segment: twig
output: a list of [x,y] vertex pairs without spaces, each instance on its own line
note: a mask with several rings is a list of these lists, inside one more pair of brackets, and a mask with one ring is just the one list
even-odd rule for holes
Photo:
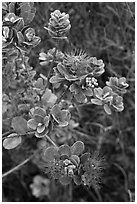
[[128,6],[128,2],[126,2],[126,4],[131,15],[134,20],[135,20],[134,16],[131,10],[129,4]]
[[52,143],[56,148],[57,146],[54,142],[50,137],[46,135],[46,137],[48,140],[48,142],[49,140],[51,144]]
[[17,170],[31,160],[34,155],[35,154],[32,155],[21,163],[13,168],[2,175],[2,179],[3,178],[7,176]]
[[125,188],[127,192],[128,190],[128,186],[127,175],[125,171],[118,163],[114,163],[114,164],[121,172],[122,173],[125,180],[124,183],[125,181]]
[[50,77],[53,67],[55,61],[57,49],[57,47],[55,47],[54,57],[52,62],[51,62],[50,66],[47,77],[47,87],[51,86],[50,85],[50,82],[49,81]]
[[[8,131],[2,134],[2,139],[5,139],[9,134],[11,134],[15,132],[13,131]],[[4,137],[5,137],[5,138],[4,138]]]
[[129,202],[134,202],[134,199],[132,198],[132,194],[129,188],[128,190],[129,200],[130,198]]
[[7,138],[11,138],[23,136],[29,135],[33,135],[35,132],[36,131],[30,132],[25,133],[27,134],[20,134],[8,137],[10,134],[15,133],[15,131],[13,131],[9,132],[11,131],[4,133],[2,136],[2,140],[6,139]]
[[[17,170],[31,160],[35,155],[35,154],[39,152],[39,151],[38,149],[35,153],[21,163],[13,168],[2,175],[2,179],[3,178],[7,176]],[[49,140],[51,144],[52,143],[56,148],[57,146],[54,142],[50,137],[46,135],[46,137],[48,140],[48,142]]]
[[60,97],[57,99],[56,104],[58,104],[66,93],[70,87],[72,83],[72,81],[62,93]]

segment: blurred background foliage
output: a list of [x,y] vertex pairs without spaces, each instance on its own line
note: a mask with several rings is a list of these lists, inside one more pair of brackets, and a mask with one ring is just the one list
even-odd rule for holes
[[[90,105],[83,106],[80,110],[81,114],[79,118],[75,112],[73,117],[78,119],[79,125],[77,130],[69,128],[64,135],[64,130],[60,129],[60,144],[68,141],[68,138],[72,142],[78,139],[82,140],[90,152],[97,150],[106,157],[106,162],[101,188],[100,190],[88,189],[81,186],[72,185],[65,187],[51,181],[49,188],[49,196],[38,198],[32,195],[30,185],[33,181],[33,177],[38,174],[44,175],[35,164],[35,162],[30,162],[19,170],[4,178],[3,189],[3,201],[21,202],[36,201],[46,202],[53,201],[59,201],[64,202],[71,201],[88,202],[86,201],[95,202],[99,201],[106,202],[123,202],[134,201],[135,184],[134,179],[134,175],[135,165],[134,161],[135,145],[135,129],[135,109],[134,105],[135,99],[135,69],[134,60],[135,32],[135,2],[104,2],[48,2],[35,2],[35,6],[37,10],[36,15],[30,26],[34,27],[37,35],[41,37],[41,43],[29,53],[30,63],[38,73],[46,74],[47,68],[40,66],[38,57],[40,52],[45,52],[54,47],[54,42],[50,37],[44,28],[48,23],[51,12],[57,9],[70,15],[71,27],[69,38],[69,42],[62,43],[62,50],[66,52],[76,48],[85,50],[90,56],[94,56],[104,61],[105,65],[105,73],[99,78],[99,82],[102,87],[105,85],[105,81],[111,76],[126,76],[129,87],[127,92],[124,96],[124,100],[125,108],[123,112],[119,113],[115,113],[111,116],[107,115],[100,106]],[[35,138],[29,138],[22,146],[13,150],[4,150],[3,157],[3,172],[9,170],[31,154],[30,147],[35,147]]]

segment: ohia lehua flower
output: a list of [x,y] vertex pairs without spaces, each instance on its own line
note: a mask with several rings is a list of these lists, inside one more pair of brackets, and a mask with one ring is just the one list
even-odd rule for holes
[[69,81],[70,82],[80,81],[84,79],[89,76],[90,77],[97,77],[101,75],[104,71],[104,64],[102,60],[98,60],[94,57],[90,57],[85,53],[81,51],[79,53],[75,52],[73,52],[69,54],[65,54],[65,55],[62,62],[58,64],[56,68],[54,70],[55,74],[52,78],[51,76],[50,82],[53,83],[61,82],[65,80]]
[[39,138],[42,137],[43,137],[48,133],[48,129],[49,121],[50,119],[45,110],[45,109],[38,107],[36,107],[32,109],[31,110],[30,112],[32,119],[30,119],[27,123],[28,128],[33,129],[31,130],[35,130],[35,136]]
[[100,153],[96,152],[92,153],[94,154],[89,153],[85,153],[81,155],[80,160],[80,164],[79,168],[78,173],[74,178],[74,182],[78,185],[82,184],[89,187],[92,186],[97,189],[99,186],[101,179],[103,171],[103,170],[105,167],[105,161],[103,157],[98,154]]
[[44,169],[45,173],[49,173],[53,179],[59,179],[60,183],[61,183],[64,185],[70,184],[77,170],[80,163],[80,159],[79,156],[83,153],[84,149],[84,143],[80,141],[76,141],[71,147],[65,144],[60,146],[61,147],[48,147],[43,153],[43,161],[45,162],[45,166]]

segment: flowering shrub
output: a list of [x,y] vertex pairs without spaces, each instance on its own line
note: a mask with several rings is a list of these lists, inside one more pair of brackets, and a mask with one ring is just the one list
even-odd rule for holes
[[[3,145],[5,149],[12,149],[21,144],[23,136],[31,134],[36,136],[38,140],[40,137],[53,145],[48,147],[43,145],[37,153],[41,151],[44,173],[48,173],[52,179],[58,180],[63,185],[69,185],[73,180],[76,185],[82,184],[89,187],[92,186],[97,188],[103,167],[102,161],[100,157],[85,151],[85,147],[83,141],[74,141],[73,145],[64,144],[58,147],[58,141],[54,141],[52,137],[57,131],[57,129],[67,127],[70,123],[74,107],[78,108],[82,104],[95,104],[103,107],[106,113],[110,115],[113,114],[113,111],[120,112],[124,110],[123,96],[126,92],[128,85],[125,78],[110,77],[105,87],[100,87],[98,78],[105,72],[105,65],[102,59],[97,59],[96,57],[90,56],[85,52],[81,51],[75,51],[63,53],[60,49],[60,42],[66,39],[71,26],[69,14],[61,13],[58,9],[51,13],[51,17],[48,24],[45,28],[52,39],[58,42],[58,46],[51,49],[47,53],[41,52],[39,55],[40,65],[48,69],[47,77],[30,67],[28,55],[30,50],[41,42],[40,38],[35,32],[34,28],[28,26],[35,14],[35,10],[32,3],[12,3],[3,3],[3,23],[2,27],[3,57],[3,76],[4,92],[5,100],[3,96],[4,109],[3,113],[8,117],[8,111],[13,110],[9,124],[11,132],[4,140]],[[45,186],[50,184],[46,181],[38,177],[31,186],[33,193],[36,197],[43,195],[48,194],[48,189],[45,193],[41,188],[43,182]]]

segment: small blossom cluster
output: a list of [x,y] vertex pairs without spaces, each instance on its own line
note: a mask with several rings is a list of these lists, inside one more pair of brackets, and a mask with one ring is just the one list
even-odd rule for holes
[[[33,6],[33,3],[16,3],[13,2],[9,3],[3,3],[3,8],[2,6],[3,11],[3,15],[2,34],[2,48],[5,49],[16,47],[17,47],[25,51],[26,51],[32,47],[33,47],[39,44],[40,40],[40,37],[36,36],[35,35],[35,31],[34,29],[27,26],[26,25],[31,22],[35,15],[35,10]],[[26,8],[26,7],[28,7],[27,11]],[[15,14],[16,12],[16,16]]]
[[[69,111],[62,108],[59,104],[52,104],[53,106],[48,109],[46,109],[47,106],[42,107],[44,108],[38,107],[32,108],[30,111],[31,120],[30,118],[27,123],[28,128],[35,131],[35,136],[39,138],[44,137],[47,135],[50,130],[50,126],[51,128],[54,124],[54,126],[63,127],[67,126],[69,122],[71,115]],[[50,96],[52,97],[52,92]],[[53,103],[53,99],[52,102]],[[51,106],[51,103],[50,104]]]
[[123,111],[124,107],[123,102],[123,94],[127,93],[126,92],[126,88],[129,86],[126,82],[126,78],[124,77],[119,78],[119,79],[116,77],[110,77],[108,82],[107,80],[106,85],[103,89],[99,87],[94,89],[94,94],[95,98],[90,100],[92,103],[98,105],[103,105],[104,109],[107,114],[111,114],[111,110],[115,110],[115,111],[119,112]]

